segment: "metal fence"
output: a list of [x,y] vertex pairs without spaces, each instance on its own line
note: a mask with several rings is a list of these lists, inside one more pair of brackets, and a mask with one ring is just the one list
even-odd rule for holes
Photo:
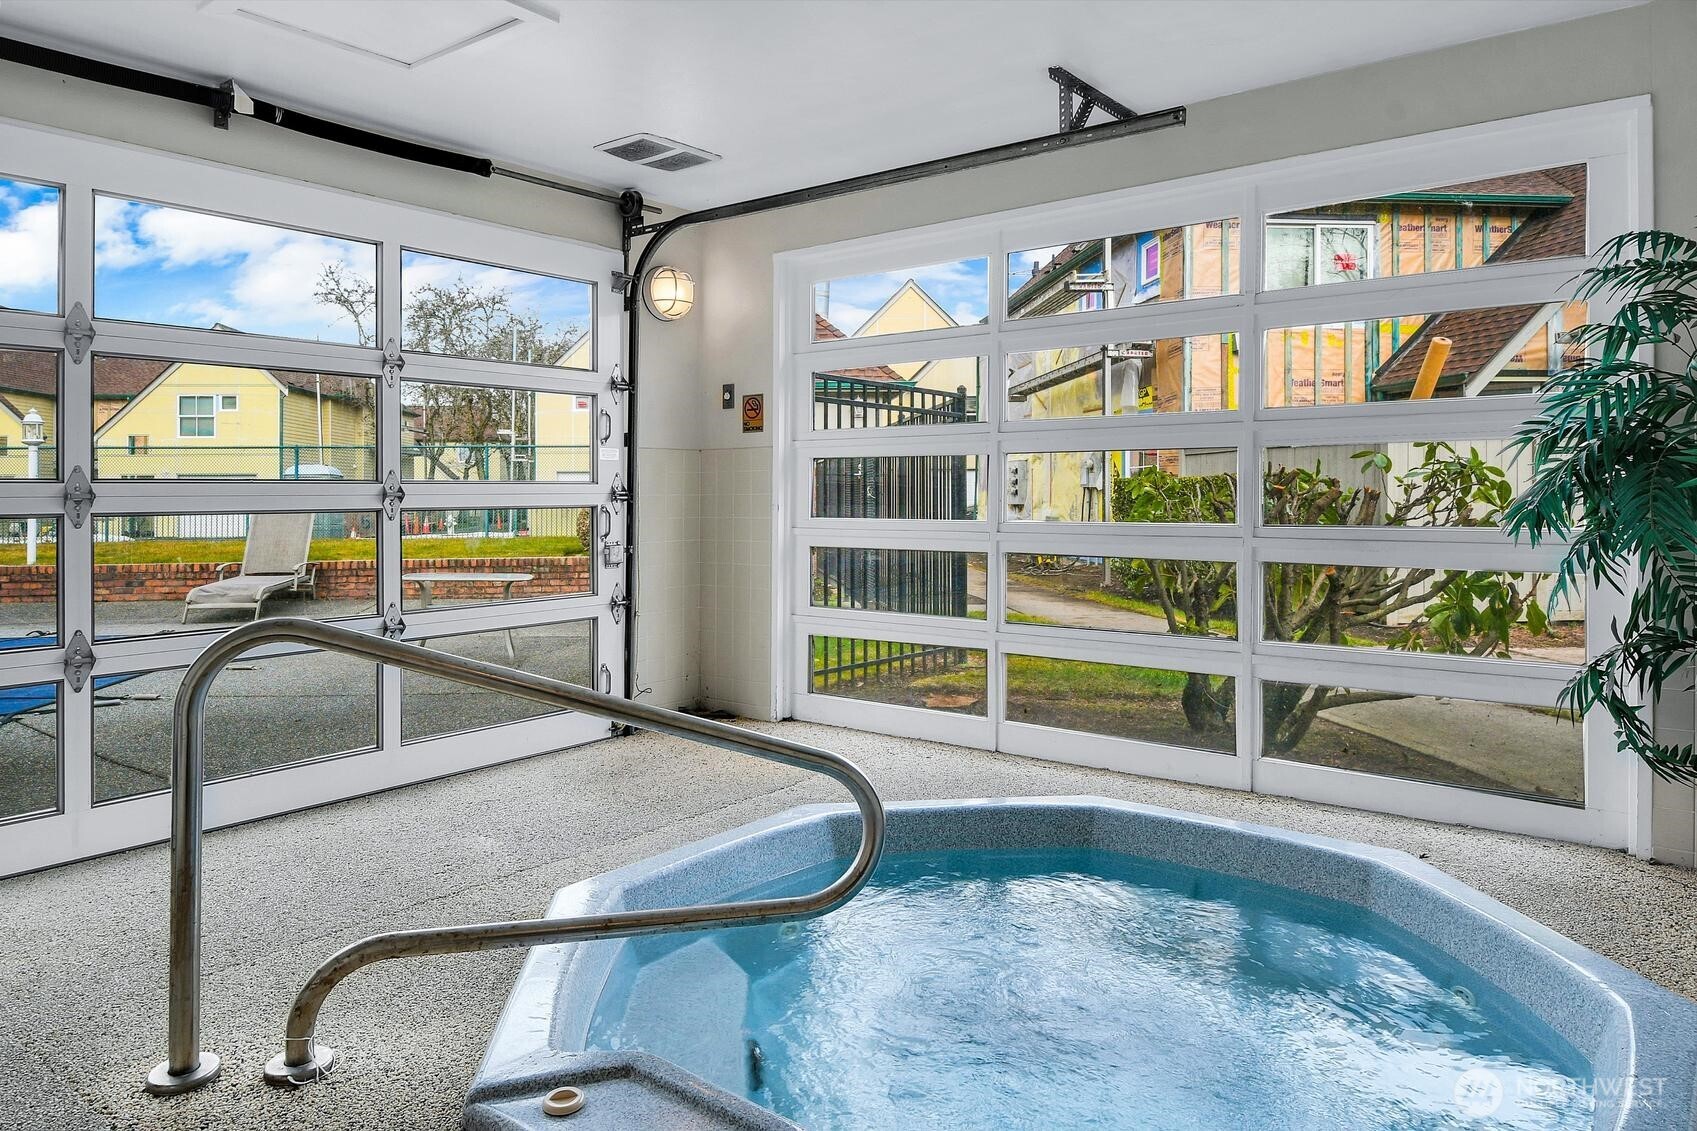
[[375,445],[344,445],[290,444],[233,446],[211,445],[123,445],[96,446],[94,455],[96,476],[112,479],[164,479],[187,478],[375,480],[377,467]]
[[[7,446],[0,449],[0,479],[31,479],[28,448],[23,446]],[[37,449],[37,468],[33,478],[50,480],[57,478],[57,451],[55,447],[44,444]]]
[[822,517],[890,519],[970,519],[976,517],[976,493],[970,489],[969,456],[958,455],[935,456],[883,456],[822,458],[814,461],[814,485],[815,515]]
[[590,517],[587,508],[473,508],[402,511],[402,536],[456,538],[515,535],[541,537],[574,537],[587,542]]
[[592,445],[526,445],[429,443],[403,446],[401,450],[401,470],[407,480],[465,481],[539,481],[588,482],[592,479]]
[[968,396],[964,385],[952,392],[828,373],[814,373],[815,426],[824,429],[837,429],[949,423],[975,420],[977,415],[976,398]]
[[826,547],[813,548],[814,603],[822,607],[960,617],[968,615],[968,555],[958,551]]
[[860,683],[870,678],[900,683],[934,673],[956,670],[967,663],[969,649],[953,646],[920,644],[857,638],[812,636],[814,651],[812,689],[815,693],[830,694],[833,688]]

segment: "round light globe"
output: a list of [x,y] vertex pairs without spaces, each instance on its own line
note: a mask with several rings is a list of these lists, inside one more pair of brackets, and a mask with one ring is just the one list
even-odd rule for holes
[[664,321],[676,321],[688,314],[695,303],[695,284],[691,274],[670,266],[659,266],[650,271],[643,283],[643,296],[645,305],[651,314]]

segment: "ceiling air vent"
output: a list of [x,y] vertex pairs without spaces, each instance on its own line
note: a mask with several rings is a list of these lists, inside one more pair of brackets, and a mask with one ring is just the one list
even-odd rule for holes
[[644,133],[620,138],[595,146],[596,150],[626,161],[664,172],[675,172],[719,160],[721,155],[656,135]]

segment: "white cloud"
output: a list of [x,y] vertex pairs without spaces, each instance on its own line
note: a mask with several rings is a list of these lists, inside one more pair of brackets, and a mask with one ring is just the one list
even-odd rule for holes
[[56,202],[43,202],[16,210],[0,229],[0,304],[16,305],[6,299],[22,300],[27,293],[56,283],[58,272],[58,209]]

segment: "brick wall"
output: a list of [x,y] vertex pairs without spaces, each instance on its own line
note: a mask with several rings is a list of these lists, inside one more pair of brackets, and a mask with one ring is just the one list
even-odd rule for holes
[[[534,580],[514,586],[513,597],[519,598],[587,592],[590,584],[589,559],[581,555],[563,558],[526,557],[466,559],[409,559],[403,563],[403,573],[456,572],[530,573]],[[96,602],[145,601],[180,601],[196,586],[216,580],[215,564],[152,563],[148,564],[96,564],[93,593]],[[317,563],[315,594],[320,599],[372,599],[375,593],[375,563],[368,561],[332,561]],[[55,591],[55,567],[48,564],[28,567],[0,567],[0,603],[53,601]],[[498,598],[501,591],[496,583],[438,583],[433,584],[433,600],[446,602]],[[404,586],[409,603],[417,601],[419,586],[409,583]]]

